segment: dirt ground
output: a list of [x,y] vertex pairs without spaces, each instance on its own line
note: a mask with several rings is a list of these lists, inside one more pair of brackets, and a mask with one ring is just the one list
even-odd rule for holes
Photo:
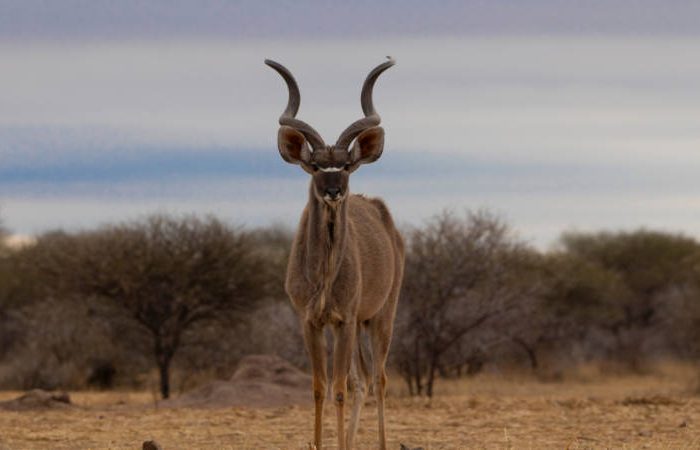
[[[627,448],[700,449],[700,396],[690,395],[687,376],[657,374],[647,376],[604,377],[582,378],[572,381],[543,383],[529,377],[518,379],[490,375],[464,381],[442,383],[438,396],[432,400],[408,398],[400,393],[399,380],[393,378],[394,388],[388,400],[388,433],[391,449],[399,449],[399,443],[428,450],[478,448],[544,449]],[[78,392],[70,394],[75,407],[38,411],[0,411],[0,449],[140,449],[143,441],[154,439],[166,449],[307,449],[312,432],[313,409],[309,406],[297,406],[262,408],[154,408],[152,394],[141,392]],[[363,413],[357,448],[376,449],[376,412],[374,403],[370,398]],[[324,441],[327,448],[335,448],[334,411],[329,404],[326,410]],[[0,400],[16,398],[19,392],[1,392]]]

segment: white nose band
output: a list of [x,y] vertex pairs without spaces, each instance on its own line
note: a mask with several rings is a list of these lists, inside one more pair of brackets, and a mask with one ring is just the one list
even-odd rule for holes
[[343,168],[339,167],[327,167],[325,168],[318,168],[323,172],[338,172],[343,170]]

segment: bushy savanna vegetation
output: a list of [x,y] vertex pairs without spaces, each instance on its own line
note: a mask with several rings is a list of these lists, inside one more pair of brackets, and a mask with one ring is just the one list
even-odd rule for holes
[[[76,232],[55,231],[42,234],[32,244],[0,247],[0,389],[147,387],[165,397],[208,379],[228,376],[241,356],[254,353],[275,353],[302,367],[307,364],[297,322],[283,291],[284,273],[292,232],[280,227],[252,229],[231,226],[213,218],[158,216]],[[521,240],[503,220],[486,212],[459,214],[444,212],[421,226],[403,229],[407,252],[405,278],[396,324],[390,364],[411,394],[432,396],[439,380],[467,377],[483,371],[531,371],[545,379],[555,379],[569,367],[593,363],[620,371],[643,372],[654,362],[672,359],[694,363],[700,356],[700,242],[680,234],[647,230],[564,234],[553,249],[541,252]]]

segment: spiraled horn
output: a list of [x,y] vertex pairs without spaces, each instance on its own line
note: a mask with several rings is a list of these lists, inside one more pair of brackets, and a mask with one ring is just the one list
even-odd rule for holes
[[282,76],[286,83],[288,88],[289,94],[288,105],[278,120],[281,125],[289,126],[297,130],[303,134],[314,150],[318,149],[325,148],[325,143],[319,134],[315,129],[305,122],[295,118],[300,105],[300,92],[297,83],[289,70],[282,65],[272,60],[266,59],[264,63],[277,71]]
[[352,142],[360,133],[366,129],[379,125],[381,118],[374,108],[373,101],[373,91],[374,85],[377,79],[385,70],[394,65],[396,61],[391,57],[387,55],[387,61],[374,68],[369,74],[365,80],[361,93],[361,104],[365,117],[354,122],[342,132],[336,143],[336,148],[347,149]]

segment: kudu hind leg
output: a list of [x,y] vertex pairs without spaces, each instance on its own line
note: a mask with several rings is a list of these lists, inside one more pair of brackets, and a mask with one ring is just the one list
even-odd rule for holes
[[356,329],[356,342],[350,372],[350,377],[353,394],[353,409],[348,427],[346,445],[348,450],[352,449],[354,444],[354,440],[359,424],[360,415],[368,388],[369,380],[369,375],[362,343],[361,326],[359,323]]
[[374,386],[374,393],[376,397],[378,414],[379,449],[386,450],[386,439],[384,411],[385,398],[387,379],[385,367],[391,339],[392,329],[391,322],[387,323],[381,320],[377,320],[370,324],[370,336],[372,351]]
[[304,325],[304,338],[311,363],[313,378],[313,391],[315,406],[314,439],[314,443],[316,450],[322,450],[322,431],[323,409],[326,392],[327,380],[327,357],[325,341],[325,337],[322,327],[317,326],[307,321]]

